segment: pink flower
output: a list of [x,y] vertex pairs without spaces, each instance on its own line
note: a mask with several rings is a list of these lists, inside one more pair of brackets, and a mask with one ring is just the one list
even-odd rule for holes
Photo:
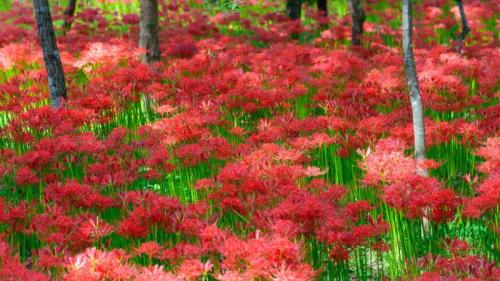
[[213,266],[209,259],[207,262],[203,263],[198,260],[200,259],[191,259],[183,262],[179,268],[178,273],[179,277],[180,276],[185,280],[194,280],[206,274],[212,270]]

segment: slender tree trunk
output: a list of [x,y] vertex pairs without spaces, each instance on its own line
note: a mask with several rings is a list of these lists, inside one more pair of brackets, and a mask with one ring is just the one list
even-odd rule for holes
[[158,38],[158,4],[157,0],[140,0],[140,30],[139,47],[146,49],[146,54],[142,58],[143,63],[149,63],[159,61],[160,57],[160,52]]
[[64,12],[65,17],[64,22],[64,31],[65,33],[69,31],[71,28],[72,23],[74,19],[74,16],[76,8],[76,0],[69,0],[68,5],[65,11]]
[[321,16],[326,17],[328,16],[327,0],[317,0],[317,6],[318,12],[319,12]]
[[301,11],[302,1],[300,0],[287,0],[286,5],[286,7],[287,13],[290,19],[295,20],[300,20],[301,16]]
[[[412,7],[411,0],[403,0],[402,10],[403,18],[402,29],[403,27],[402,37],[404,57],[404,64],[408,89],[410,97],[412,112],[413,127],[414,133],[415,156],[416,160],[421,163],[425,158],[425,137],[424,114],[415,64],[413,49],[412,12]],[[419,170],[419,174],[426,175],[426,171]]]
[[361,36],[363,32],[363,26],[365,19],[365,15],[361,1],[362,0],[349,0],[349,7],[351,11],[352,23],[352,45],[357,46],[361,45]]
[[323,18],[320,18],[320,29],[327,29],[328,27],[328,9],[327,0],[317,0],[317,4],[318,14]]
[[[413,49],[413,35],[412,12],[412,0],[402,0],[402,10],[403,18],[402,27],[403,29],[402,36],[404,59],[404,64],[412,111],[412,116],[414,136],[415,156],[417,163],[417,174],[424,177],[428,177],[428,172],[422,165],[425,158],[425,135],[424,114],[415,64]],[[422,220],[424,233],[430,233],[430,228],[429,220],[430,210],[425,208]]]
[[467,21],[463,4],[462,0],[456,0],[459,10],[460,14],[462,27],[462,31],[459,35],[458,40],[458,44],[456,49],[459,54],[462,50],[464,43],[464,41],[466,37],[470,31]]
[[59,52],[57,46],[50,11],[49,5],[47,0],[33,0],[35,11],[35,15],[39,38],[43,54],[44,61],[47,74],[52,106],[56,108],[60,106],[61,98],[66,98],[66,88],[63,70]]

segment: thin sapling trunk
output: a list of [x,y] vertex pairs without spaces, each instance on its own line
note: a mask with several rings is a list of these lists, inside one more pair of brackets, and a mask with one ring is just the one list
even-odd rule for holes
[[361,45],[361,36],[363,32],[363,26],[365,19],[365,15],[361,1],[362,0],[349,0],[349,7],[351,12],[352,22],[352,27],[351,31],[352,37],[352,45],[357,46]]
[[[414,146],[415,156],[417,163],[417,174],[421,176],[427,177],[428,175],[427,169],[422,166],[425,159],[425,151],[426,147],[425,140],[425,136],[424,113],[416,70],[413,48],[413,39],[412,6],[411,0],[403,0],[402,3],[402,30],[403,28],[402,39],[404,58],[404,65],[408,89],[411,103],[414,140]],[[429,233],[429,229],[428,210],[426,210],[426,214],[423,218],[423,227],[425,232]]]
[[66,98],[66,88],[64,74],[60,56],[57,46],[50,11],[49,5],[47,0],[33,0],[36,21],[40,43],[43,53],[44,62],[47,73],[49,89],[50,90],[51,104],[54,108],[60,107],[61,99]]
[[301,9],[302,1],[300,0],[287,0],[286,4],[286,8],[287,14],[291,20],[300,20],[301,16]]
[[69,0],[68,5],[65,11],[64,12],[65,17],[64,22],[64,32],[67,33],[71,28],[74,18],[74,16],[76,8],[76,0]]
[[458,38],[458,43],[456,49],[459,54],[463,50],[464,41],[466,37],[470,31],[470,29],[468,25],[464,8],[462,0],[456,0],[460,15],[461,20],[462,30]]
[[140,0],[140,28],[139,43],[139,47],[146,49],[146,54],[141,58],[144,63],[150,63],[154,62],[159,61],[160,57],[160,52],[158,36],[158,4],[157,0]]

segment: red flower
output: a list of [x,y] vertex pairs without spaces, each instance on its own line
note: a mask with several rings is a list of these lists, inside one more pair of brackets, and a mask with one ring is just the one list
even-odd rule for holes
[[144,254],[151,258],[152,257],[156,255],[161,249],[157,242],[153,241],[148,241],[150,242],[146,242],[142,243],[140,247],[134,249],[134,254],[139,255]]
[[139,23],[139,16],[135,14],[126,14],[122,16],[122,20],[125,24],[134,25]]
[[19,168],[16,174],[16,184],[20,186],[24,185],[28,185],[35,184],[39,182],[39,180],[37,176],[32,170],[27,167],[22,167],[20,168]]

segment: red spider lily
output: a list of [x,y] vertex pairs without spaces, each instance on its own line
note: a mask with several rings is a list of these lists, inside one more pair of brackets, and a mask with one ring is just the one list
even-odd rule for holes
[[150,268],[143,268],[140,273],[136,276],[134,280],[139,281],[148,281],[152,280],[165,281],[178,281],[183,280],[179,277],[177,277],[171,273],[165,272],[162,266],[154,265],[156,266],[154,266]]
[[176,150],[175,155],[182,160],[183,163],[190,166],[196,165],[200,162],[205,161],[211,158],[214,159],[219,159],[221,160],[229,157],[233,154],[233,150],[227,140],[223,138],[210,138],[202,139],[197,143],[190,144],[183,146]]
[[28,185],[35,184],[39,182],[39,180],[36,174],[27,167],[22,167],[17,171],[16,178],[16,184],[21,186],[24,185]]
[[143,208],[135,208],[133,212],[125,219],[121,222],[120,227],[121,234],[135,238],[142,238],[146,237],[149,231],[149,218],[147,215],[147,211]]
[[301,265],[296,268],[290,267],[284,264],[279,265],[281,266],[276,267],[274,271],[271,272],[272,280],[281,281],[290,280],[303,281],[310,280],[314,280],[314,272],[309,266],[305,265]]
[[39,239],[48,243],[63,244],[69,247],[78,248],[89,243],[88,242],[87,238],[76,235],[79,224],[83,220],[80,218],[73,218],[65,214],[62,208],[55,206],[47,209],[47,213],[35,215],[31,220],[28,232],[36,234]]
[[0,242],[0,280],[25,280],[46,281],[50,280],[48,276],[44,275],[41,273],[32,271],[26,268],[19,260],[18,256],[11,256],[10,252],[10,248],[6,242],[2,239]]
[[199,237],[203,251],[208,252],[216,251],[217,247],[227,238],[228,234],[226,231],[219,229],[214,223],[213,225],[209,225],[204,227],[201,231],[196,234]]
[[178,58],[190,58],[194,56],[198,52],[198,48],[195,41],[194,43],[191,38],[181,39],[183,38],[178,38],[175,42],[174,41],[166,53],[170,56]]
[[139,22],[139,16],[135,14],[126,14],[122,16],[122,21],[127,24],[132,25],[138,24]]
[[193,280],[197,279],[202,276],[206,275],[206,274],[212,270],[213,264],[212,264],[209,259],[206,263],[202,263],[197,259],[190,259],[192,260],[187,260],[183,262],[180,266],[178,271],[178,275],[185,280]]
[[112,233],[113,232],[113,228],[108,224],[98,217],[95,218],[97,219],[92,219],[92,218],[80,225],[79,231],[82,236],[87,239],[91,241],[97,241],[102,238]]
[[400,181],[384,188],[384,200],[390,205],[398,209],[403,210],[407,213],[410,218],[419,217],[428,217],[436,221],[449,220],[453,218],[457,207],[459,203],[458,199],[454,192],[448,189],[443,189],[440,182],[433,178],[416,176],[412,176],[405,180]]
[[83,207],[88,208],[95,207],[102,210],[103,209],[111,207],[114,205],[113,199],[102,195],[96,190],[90,186],[80,184],[75,181],[68,181],[64,186],[59,183],[53,183],[48,185],[44,192],[47,199],[67,209],[71,209],[73,207]]
[[68,272],[64,275],[63,280],[73,281],[82,280],[100,280],[104,279],[113,280],[120,280],[129,279],[133,277],[137,274],[137,270],[131,266],[127,265],[126,261],[126,257],[123,252],[118,251],[108,252],[103,252],[94,248],[89,248],[84,252],[72,258],[70,258],[67,264]]
[[[223,266],[230,270],[241,270],[246,271],[248,278],[255,278],[260,276],[267,277],[271,277],[275,271],[274,265],[279,264],[283,264],[292,268],[303,266],[300,262],[302,258],[298,251],[300,248],[289,240],[281,237],[258,237],[247,242],[242,241],[236,238],[230,238],[220,245],[219,251],[225,256]],[[308,271],[312,274],[312,269]]]
[[0,210],[4,212],[2,218],[4,222],[8,224],[13,231],[18,232],[22,231],[25,227],[25,224],[28,217],[28,211],[32,205],[25,202],[21,202],[17,205],[11,204],[2,204],[1,208],[2,207],[7,208],[4,210]]
[[[44,106],[49,92],[37,42],[31,8],[14,2],[10,11],[0,11],[0,104],[2,148],[0,152],[0,226],[13,250],[0,238],[0,280],[183,280],[196,279],[239,280],[312,280],[320,278],[308,263],[306,245],[312,238],[322,245],[321,255],[353,268],[353,250],[373,251],[385,262],[394,253],[387,231],[398,232],[372,213],[385,213],[380,203],[405,214],[409,219],[425,217],[440,228],[455,218],[468,217],[472,226],[481,218],[494,233],[500,228],[488,219],[499,203],[498,138],[494,137],[499,129],[498,83],[499,53],[490,24],[495,10],[488,1],[467,3],[466,8],[473,31],[461,54],[449,51],[441,31],[455,28],[456,22],[441,6],[441,1],[417,5],[419,27],[415,31],[415,54],[426,117],[427,144],[431,146],[450,143],[473,150],[484,162],[465,161],[468,171],[472,163],[479,173],[476,180],[469,177],[468,183],[475,195],[461,199],[436,178],[415,176],[417,165],[407,150],[414,139],[400,52],[383,41],[394,37],[394,45],[399,44],[399,30],[390,25],[399,17],[395,1],[387,1],[384,12],[369,4],[366,9],[379,22],[365,24],[365,48],[352,48],[341,43],[349,37],[349,16],[335,15],[332,26],[309,44],[298,44],[289,38],[292,33],[316,34],[308,24],[290,23],[285,15],[277,12],[219,15],[212,17],[184,0],[161,3],[160,18],[163,60],[152,68],[141,64],[138,59],[139,18],[136,14],[110,15],[106,9],[85,8],[75,15],[71,31],[57,37],[68,86],[69,99],[60,110]],[[492,262],[471,254],[476,241],[453,240],[441,255],[429,257],[416,271],[426,271],[421,280],[498,279],[498,270]],[[365,172],[363,182],[376,190],[363,190],[348,183],[344,186],[330,184],[330,174],[349,171],[357,149],[362,158],[359,166]],[[148,267],[136,265],[142,253],[150,258]],[[275,2],[258,4],[267,10],[276,10]],[[122,242],[133,259],[115,247]],[[436,121],[434,116],[448,115],[454,120]],[[62,19],[60,8],[54,7],[54,19]],[[424,168],[435,169],[439,163],[427,161]],[[162,195],[180,190],[183,198]],[[443,234],[438,231],[429,238],[431,243]],[[257,41],[267,45],[261,48],[251,45]],[[457,175],[462,176],[462,165],[457,165]],[[236,27],[240,35],[228,36]],[[319,267],[330,275],[330,267]],[[454,224],[460,231],[469,228]],[[443,162],[444,171],[452,164]],[[354,166],[355,181],[360,179]],[[336,155],[328,153],[334,146]],[[419,248],[417,255],[427,251]]]
[[197,181],[194,186],[197,190],[207,189],[215,185],[211,179],[201,179]]
[[485,142],[484,146],[479,149],[477,153],[480,156],[486,159],[486,161],[480,164],[478,168],[479,170],[487,175],[486,179],[478,185],[476,192],[479,194],[473,198],[467,199],[465,204],[464,215],[477,218],[484,214],[486,212],[497,207],[500,202],[500,198],[498,194],[498,188],[500,184],[500,160],[498,153],[500,153],[500,142],[498,137],[496,138],[490,138]]
[[152,257],[158,253],[161,249],[161,247],[154,241],[148,241],[150,242],[145,242],[141,244],[139,248],[134,249],[134,254],[139,255],[144,254],[151,258]]
[[486,174],[494,174],[498,172],[500,167],[500,137],[494,138],[489,138],[485,143],[483,147],[478,150],[477,155],[479,155],[487,160],[478,167],[480,171]]
[[347,261],[349,258],[349,253],[344,247],[339,245],[335,245],[330,251],[330,257],[335,261]]
[[384,139],[378,143],[373,153],[369,148],[368,152],[364,153],[365,156],[361,164],[366,173],[364,180],[365,183],[370,184],[375,184],[381,181],[386,182],[392,182],[402,180],[416,173],[416,162],[410,157],[404,155],[404,150],[406,146],[403,142],[397,139]]
[[468,246],[466,242],[456,239],[451,242],[451,257],[442,257],[429,255],[421,260],[420,263],[424,268],[433,268],[428,272],[424,273],[421,277],[415,280],[435,280],[454,279],[461,276],[467,276],[467,278],[474,280],[496,280],[500,275],[500,270],[496,266],[485,259],[468,253]]

